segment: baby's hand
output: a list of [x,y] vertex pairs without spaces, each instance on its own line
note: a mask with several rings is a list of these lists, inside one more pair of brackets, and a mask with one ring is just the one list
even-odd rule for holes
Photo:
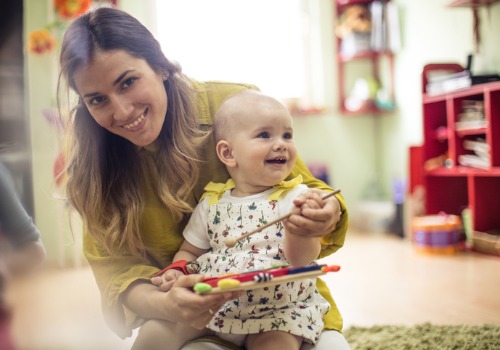
[[152,284],[157,285],[160,290],[161,291],[165,292],[169,291],[172,286],[175,282],[179,276],[183,276],[183,273],[181,271],[174,269],[168,269],[164,274],[160,276],[152,277],[151,280]]
[[321,237],[333,230],[340,219],[340,204],[335,197],[330,197],[324,200],[321,198],[325,193],[317,189],[310,189],[302,194],[294,200],[294,207],[292,210],[292,215],[284,222],[287,233],[303,236],[316,237]]

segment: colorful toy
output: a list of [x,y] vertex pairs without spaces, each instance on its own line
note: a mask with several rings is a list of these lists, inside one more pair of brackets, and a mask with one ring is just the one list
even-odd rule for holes
[[212,277],[206,278],[203,282],[197,283],[194,287],[194,291],[199,294],[214,293],[218,293],[267,287],[279,284],[311,277],[316,277],[331,272],[336,272],[340,270],[340,266],[336,265],[330,265],[322,264],[320,265],[311,265],[298,267],[284,266],[273,267],[268,269],[250,271],[239,274],[231,274],[218,277]]
[[337,24],[335,30],[335,34],[340,38],[344,38],[348,35],[354,32],[361,33],[370,33],[372,29],[371,13],[367,6],[360,4],[354,4],[345,6],[340,16]]
[[426,253],[451,254],[463,249],[464,245],[462,223],[460,217],[455,215],[450,215],[442,213],[437,215],[422,216],[413,218],[412,225],[412,239],[415,249],[420,252]]

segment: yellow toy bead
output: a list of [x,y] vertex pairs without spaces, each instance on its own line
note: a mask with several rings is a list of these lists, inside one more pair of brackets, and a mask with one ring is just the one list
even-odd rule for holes
[[233,279],[228,278],[226,279],[220,280],[218,283],[218,287],[222,289],[227,289],[236,287],[240,285],[240,281]]

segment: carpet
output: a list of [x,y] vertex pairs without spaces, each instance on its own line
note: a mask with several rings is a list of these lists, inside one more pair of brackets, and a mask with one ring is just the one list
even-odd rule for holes
[[344,330],[343,333],[353,350],[397,350],[401,349],[410,350],[500,350],[500,325],[493,325],[489,324],[479,325],[434,325],[430,323],[424,323],[413,326],[400,326],[392,325],[368,327],[361,327],[353,326]]

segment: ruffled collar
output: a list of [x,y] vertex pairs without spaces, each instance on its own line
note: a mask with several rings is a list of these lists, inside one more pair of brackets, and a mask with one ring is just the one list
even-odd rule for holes
[[[202,197],[201,200],[208,197],[209,199],[208,205],[217,204],[220,199],[225,192],[234,188],[235,188],[235,184],[233,180],[229,179],[226,183],[219,183],[211,182],[204,187],[205,192]],[[274,191],[269,195],[268,200],[277,200],[288,191],[293,188],[302,183],[303,181],[302,175],[299,174],[298,176],[288,181],[284,180],[277,184],[273,186]]]

